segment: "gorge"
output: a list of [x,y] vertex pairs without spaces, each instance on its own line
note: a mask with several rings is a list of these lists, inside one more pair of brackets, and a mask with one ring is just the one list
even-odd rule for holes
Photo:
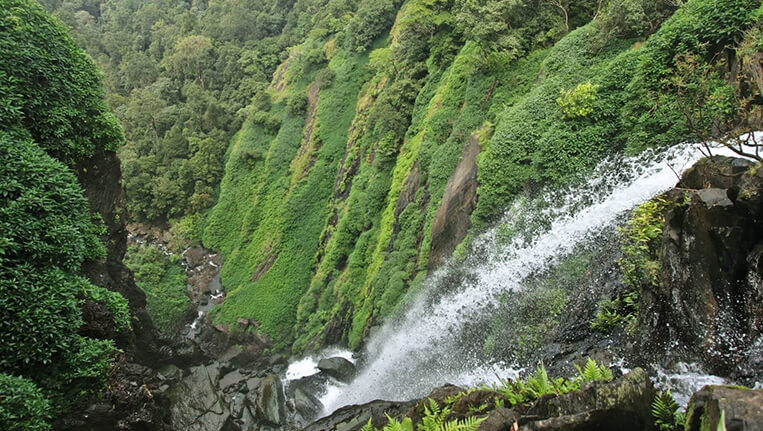
[[763,356],[761,263],[763,203],[759,150],[763,136],[763,8],[758,0],[41,0],[0,0],[0,306],[0,428],[12,430],[237,430],[590,429],[761,429]]

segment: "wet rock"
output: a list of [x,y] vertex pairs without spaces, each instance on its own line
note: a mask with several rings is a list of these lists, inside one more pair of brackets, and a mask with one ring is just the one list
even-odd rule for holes
[[617,429],[621,431],[640,431],[651,429],[653,421],[651,414],[651,406],[656,392],[645,370],[637,368],[624,377],[614,382],[589,384],[580,391],[558,396],[546,396],[538,400],[528,412],[528,416],[535,416],[543,419],[522,423],[528,419],[520,420],[521,430],[556,430]]
[[277,375],[270,375],[262,380],[258,390],[256,403],[257,417],[275,425],[281,425],[285,424],[285,402],[283,388],[280,379]]
[[228,373],[221,379],[220,378],[219,387],[224,391],[225,391],[234,386],[238,386],[241,382],[245,381],[247,377],[242,374],[239,369],[235,369]]
[[176,380],[182,377],[182,370],[176,366],[171,364],[161,368],[156,375],[162,380]]
[[687,411],[686,431],[714,430],[718,428],[722,411],[725,418],[725,429],[729,431],[750,431],[763,429],[763,391],[724,386],[707,386],[692,396]]
[[478,431],[499,431],[512,430],[513,425],[517,423],[519,416],[513,409],[499,408],[490,412],[485,420],[479,426]]
[[309,425],[302,430],[307,431],[358,431],[367,423],[370,418],[374,427],[380,428],[388,423],[386,415],[398,419],[404,416],[406,412],[412,409],[415,405],[416,401],[403,402],[373,401],[362,405],[356,405],[346,406],[336,411],[329,416],[321,419]]
[[721,156],[705,159],[697,163],[684,173],[679,184],[683,188],[695,189],[715,188],[728,189],[739,183],[739,178],[752,166],[752,162],[744,159]]
[[262,350],[257,346],[247,345],[243,346],[239,345],[235,345],[230,347],[220,359],[222,361],[227,361],[235,368],[251,369],[258,368],[263,359],[262,354]]
[[171,396],[174,401],[171,411],[173,425],[179,429],[194,431],[219,431],[228,420],[230,415],[227,404],[223,402],[217,388],[218,371],[216,367],[211,365],[192,368],[189,375],[180,381],[176,387],[172,389]]
[[181,254],[183,259],[190,269],[200,266],[206,262],[205,258],[208,253],[208,251],[200,247],[190,247]]
[[302,418],[309,420],[314,418],[323,410],[323,405],[317,397],[311,393],[301,388],[296,388],[294,395],[294,404],[296,411],[300,414]]
[[231,408],[230,406],[231,415],[235,418],[242,418],[244,414],[244,410],[246,409],[246,404],[247,398],[244,394],[240,393],[234,393],[231,397]]
[[79,331],[81,335],[98,339],[112,339],[116,338],[116,334],[113,323],[113,317],[105,302],[101,301],[96,302],[92,301],[86,301],[81,306],[83,323]]
[[[648,289],[642,289],[639,319],[642,351],[667,353],[675,360],[700,363],[714,374],[726,377],[740,369],[740,365],[748,360],[746,350],[763,330],[763,289],[760,280],[763,269],[760,257],[763,250],[763,212],[763,174],[760,169],[749,169],[752,163],[739,159],[719,157],[700,161],[684,175],[680,183],[685,187],[698,190],[679,190],[665,196],[675,207],[667,213],[660,251],[660,284]],[[755,370],[746,370],[746,374],[759,375]]]
[[261,379],[257,377],[255,377],[247,379],[246,384],[246,388],[247,392],[254,393],[257,391],[261,384],[262,379]]
[[325,358],[320,360],[317,366],[319,370],[343,382],[349,382],[355,374],[355,367],[352,362],[342,357],[333,357],[331,358]]

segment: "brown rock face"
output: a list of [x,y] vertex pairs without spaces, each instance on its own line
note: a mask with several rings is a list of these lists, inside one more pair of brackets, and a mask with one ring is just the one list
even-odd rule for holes
[[463,240],[471,226],[470,216],[476,205],[477,199],[477,168],[476,159],[481,150],[478,137],[473,134],[462,152],[461,161],[449,179],[444,192],[441,204],[435,214],[432,226],[432,233],[429,269],[433,269],[445,258],[450,255],[458,244]]

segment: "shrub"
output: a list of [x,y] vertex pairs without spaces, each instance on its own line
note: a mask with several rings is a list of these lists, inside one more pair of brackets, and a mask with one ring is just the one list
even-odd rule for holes
[[136,284],[146,293],[146,307],[147,311],[158,328],[165,332],[170,333],[176,331],[185,321],[185,317],[191,305],[187,290],[187,275],[176,259],[166,255],[156,247],[146,246],[130,246],[123,262],[134,272]]
[[78,283],[83,301],[104,302],[112,316],[114,325],[114,330],[119,332],[130,328],[130,312],[127,300],[120,294],[102,287],[93,285],[89,281],[79,278]]
[[65,411],[71,406],[83,403],[96,396],[105,388],[109,374],[114,365],[114,361],[117,351],[112,340],[103,340],[77,336],[75,340],[73,350],[58,367],[54,368],[55,373],[45,382],[48,387],[54,389],[58,399],[56,405],[58,411]]
[[88,204],[74,175],[61,163],[53,159],[31,142],[24,140],[16,140],[0,131],[0,251],[0,267],[29,261],[41,266],[50,265],[57,266],[70,271],[77,270],[88,252],[99,239],[88,213]]
[[10,268],[0,267],[0,307],[3,311],[3,319],[0,319],[0,371],[21,374],[28,370],[51,364],[57,357],[74,349],[74,336],[81,323],[81,318],[75,297],[78,287],[78,280],[56,268],[37,269],[29,264]]
[[308,106],[308,102],[307,97],[304,93],[300,92],[291,95],[287,100],[286,105],[289,112],[293,115],[300,115],[305,113]]
[[116,150],[124,140],[121,128],[115,117],[106,110],[100,76],[92,59],[77,46],[61,23],[47,14],[38,3],[28,0],[0,0],[0,68],[0,95],[11,104],[0,117],[0,129],[9,131],[18,136],[30,136],[51,155],[68,164],[73,164],[76,160],[93,155],[98,149]]
[[368,49],[376,38],[382,35],[392,24],[394,20],[397,7],[396,6],[397,1],[387,0],[366,0],[360,5],[356,14],[348,24],[344,32],[345,38],[345,47],[348,51],[360,53]]
[[7,431],[45,431],[50,429],[49,420],[51,416],[50,404],[41,391],[34,383],[24,378],[0,373],[0,429]]
[[590,81],[579,84],[575,89],[568,90],[560,89],[560,96],[557,100],[557,104],[562,108],[562,118],[567,119],[572,119],[585,117],[593,112],[593,106],[596,100],[596,96],[600,85],[594,85]]

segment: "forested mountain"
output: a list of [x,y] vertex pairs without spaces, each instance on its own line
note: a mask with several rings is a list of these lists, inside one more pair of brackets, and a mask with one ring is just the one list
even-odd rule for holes
[[514,196],[543,184],[573,182],[605,156],[723,135],[759,120],[761,4],[753,0],[637,0],[543,1],[539,0],[279,1],[130,1],[45,2],[106,72],[107,102],[124,124],[127,142],[121,153],[130,215],[134,221],[172,222],[175,232],[223,253],[222,281],[228,293],[225,305],[213,311],[215,322],[232,323],[239,317],[252,317],[284,347],[293,345],[294,351],[334,343],[360,344],[369,328],[393,311],[405,293],[455,250],[467,232],[477,232],[502,212]]
[[[594,168],[604,159],[655,152],[690,142],[705,143],[701,150],[711,154],[710,140],[756,161],[710,158],[681,178],[677,189],[655,198],[655,193],[630,202],[620,213],[634,210],[618,231],[617,260],[600,263],[610,290],[577,303],[557,286],[579,284],[584,274],[596,272],[595,252],[567,255],[521,279],[526,286],[543,286],[524,298],[498,292],[496,300],[509,314],[480,318],[468,359],[514,359],[559,335],[562,310],[576,308],[585,319],[564,327],[577,342],[600,343],[602,327],[622,338],[607,341],[631,352],[645,345],[656,355],[678,345],[679,354],[726,374],[749,380],[760,377],[761,136],[749,132],[763,129],[763,7],[760,0],[0,0],[0,429],[293,429],[317,418],[324,407],[310,383],[285,393],[286,356],[318,351],[330,345],[358,351],[381,324],[409,310],[406,330],[416,331],[418,321],[434,321],[424,329],[469,339],[471,328],[448,326],[458,310],[443,311],[441,316],[412,315],[416,294],[439,267],[448,266],[436,279],[446,299],[449,287],[469,285],[468,256],[489,247],[508,247],[523,235],[540,235],[521,223],[498,224],[513,202],[531,202],[541,191],[576,185],[594,176]],[[591,361],[578,380],[550,379],[542,365],[527,383],[508,381],[463,410],[487,412],[479,403],[488,399],[492,411],[515,405],[525,414],[535,401],[579,390],[583,381],[612,380],[613,373]],[[399,353],[407,341],[387,346],[382,343],[366,359],[370,376],[350,382],[353,364],[338,357],[321,366],[320,391],[338,379],[348,404],[355,392],[379,384],[372,369],[379,347]],[[148,250],[132,247],[127,255],[127,221],[162,232],[169,246]],[[668,429],[678,429],[677,407],[669,395],[655,398],[646,373],[635,372],[652,392],[644,392]],[[204,279],[206,291],[192,298],[200,314],[182,338],[175,333],[192,314],[188,274]],[[380,412],[361,411],[352,419],[354,430],[375,425]],[[429,419],[462,398],[423,406]],[[408,380],[404,360],[382,366]],[[443,364],[423,355],[412,370]],[[607,215],[611,233],[619,213]],[[559,221],[579,214],[555,214]]]

